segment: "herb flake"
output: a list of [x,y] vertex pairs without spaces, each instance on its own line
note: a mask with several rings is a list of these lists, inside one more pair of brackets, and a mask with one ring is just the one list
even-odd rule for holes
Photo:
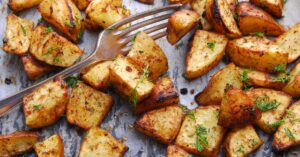
[[143,83],[146,78],[148,78],[149,74],[149,66],[147,66],[147,67],[143,69],[143,73],[139,80],[134,88],[134,89],[131,90],[130,94],[130,98],[129,98],[134,107],[137,105],[138,101],[137,89],[140,83]]
[[40,104],[36,104],[34,105],[33,106],[33,110],[36,111],[41,109],[42,105]]
[[52,27],[50,26],[46,28],[45,32],[48,33],[53,32],[54,31]]
[[77,85],[78,82],[83,82],[77,78],[79,77],[71,76],[70,76],[66,78],[66,82],[68,83],[68,86],[72,88]]
[[199,152],[200,152],[207,148],[208,146],[207,136],[208,132],[206,128],[201,125],[197,125],[195,132],[196,132],[196,147]]
[[296,142],[295,136],[294,135],[290,129],[289,128],[286,128],[285,127],[284,132],[286,135],[287,136],[295,142]]
[[25,36],[27,35],[26,28],[21,24],[20,23],[21,29],[22,31]]
[[269,125],[272,127],[278,127],[284,124],[286,122],[284,120],[280,120],[276,122],[275,122]]
[[263,32],[253,32],[249,34],[252,36],[264,37],[265,35],[265,33]]
[[207,43],[208,48],[209,48],[213,51],[214,51],[216,44],[216,42],[211,42]]
[[261,112],[265,112],[269,110],[275,109],[281,104],[275,100],[273,100],[271,101],[269,97],[266,95],[264,96],[258,97],[255,101],[256,106],[258,107]]

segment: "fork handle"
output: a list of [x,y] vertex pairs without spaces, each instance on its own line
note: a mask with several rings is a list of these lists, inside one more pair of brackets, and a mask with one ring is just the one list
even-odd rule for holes
[[4,114],[18,105],[19,105],[22,103],[23,97],[29,94],[35,89],[45,83],[54,79],[58,77],[67,78],[65,77],[69,76],[74,73],[79,71],[80,70],[85,66],[91,62],[95,60],[94,59],[93,54],[85,59],[77,63],[72,66],[67,68],[56,74],[40,82],[25,89],[24,89],[16,94],[14,94],[5,98],[1,100],[0,101],[0,117],[4,115]]

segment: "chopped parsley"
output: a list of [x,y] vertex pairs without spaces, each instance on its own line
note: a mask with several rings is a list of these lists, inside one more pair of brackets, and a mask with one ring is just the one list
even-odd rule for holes
[[286,4],[287,0],[282,0],[282,3],[285,4]]
[[284,64],[280,64],[280,65],[275,66],[273,71],[276,72],[280,72],[284,74],[279,76],[275,78],[274,77],[274,81],[278,82],[287,83],[290,77],[290,73],[286,70],[285,71],[285,66]]
[[76,25],[76,23],[73,19],[72,21],[66,20],[65,23],[68,27],[75,27]]
[[191,118],[191,119],[195,121],[196,120],[195,115],[195,110],[190,110],[187,114],[187,116]]
[[270,98],[266,95],[264,96],[258,97],[255,101],[256,106],[258,107],[261,112],[265,112],[269,110],[275,109],[281,104],[275,100],[270,101]]
[[116,26],[113,26],[109,28],[106,30],[110,30],[111,31],[116,29]]
[[38,21],[38,23],[40,23],[44,22],[44,19],[42,18],[41,17]]
[[252,146],[253,146],[257,145],[257,141],[254,139],[252,139],[251,142]]
[[213,51],[214,51],[216,44],[216,42],[209,42],[211,43],[207,43],[208,48],[209,48]]
[[181,108],[184,113],[187,113],[188,109],[186,106],[182,105],[180,105]]
[[131,40],[133,42],[135,42],[137,36],[139,32],[138,33],[137,32]]
[[59,56],[54,56],[53,61],[55,63],[59,63],[60,61],[60,60]]
[[175,44],[175,49],[178,49],[183,46],[183,42],[181,40],[181,42],[176,45]]
[[81,39],[83,36],[84,30],[80,30],[77,34],[78,39]]
[[265,35],[265,33],[263,32],[253,32],[249,34],[252,36],[264,37]]
[[196,147],[199,152],[200,152],[207,148],[208,146],[207,136],[208,132],[206,128],[201,125],[197,125],[195,132],[196,132]]
[[79,77],[71,76],[70,76],[66,78],[66,82],[67,82],[69,87],[74,88],[72,87],[77,86],[75,85],[79,82],[83,82],[77,78]]
[[238,14],[235,12],[233,12],[233,16],[236,22],[237,20],[238,22]]
[[248,90],[252,88],[252,86],[249,82],[248,75],[248,71],[244,69],[241,73],[240,80],[244,83],[243,90]]
[[285,128],[284,131],[284,132],[286,135],[287,136],[295,142],[296,140],[294,135],[289,128]]
[[48,55],[52,54],[53,48],[51,47],[49,48],[48,49],[46,55]]
[[285,65],[284,64],[280,64],[280,65],[275,66],[273,71],[276,72],[284,72],[282,73],[286,72],[285,67]]
[[40,104],[37,104],[33,105],[33,107],[34,111],[39,110],[41,109],[42,105]]
[[21,23],[20,25],[23,33],[26,37],[27,31],[26,33],[26,29]]
[[272,127],[278,127],[284,124],[286,122],[284,120],[280,120],[276,122],[275,122],[269,125]]
[[52,27],[50,26],[46,28],[45,32],[48,33],[53,32],[54,31]]
[[243,155],[245,152],[245,150],[243,149],[245,149],[243,145],[241,145],[237,151],[238,152],[242,153]]

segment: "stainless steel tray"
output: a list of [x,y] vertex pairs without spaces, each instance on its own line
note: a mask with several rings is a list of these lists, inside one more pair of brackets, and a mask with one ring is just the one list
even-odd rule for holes
[[[146,136],[135,131],[132,126],[136,118],[131,113],[132,108],[126,101],[115,95],[115,103],[110,112],[101,126],[111,132],[116,138],[124,140],[129,147],[129,151],[124,155],[127,157],[161,157],[165,156],[166,146],[159,143],[151,139]],[[180,94],[180,102],[191,109],[198,106],[194,101],[194,95],[203,90],[211,76],[219,69],[225,65],[227,61],[223,60],[220,64],[204,76],[193,81],[187,81],[181,76],[184,73],[185,57],[187,51],[188,39],[192,36],[192,32],[181,40],[184,45],[176,49],[167,42],[165,38],[161,39],[157,41],[168,57],[169,63],[169,69],[168,74],[173,80],[176,85],[178,90],[186,88],[188,93],[184,95]],[[16,56],[7,54],[0,50],[0,99],[15,93],[21,89],[31,85],[35,82],[28,81],[23,70],[21,60]],[[82,138],[86,132],[77,127],[68,124],[65,118],[61,118],[56,124],[39,130],[43,138],[47,138],[53,134],[57,133],[61,135],[63,139],[65,147],[65,156],[70,157],[77,156]],[[0,134],[6,134],[21,130],[30,130],[24,124],[24,119],[22,107],[17,107],[4,117],[0,117]],[[250,156],[263,157],[283,156],[288,157],[300,157],[300,147],[296,147],[288,151],[280,153],[273,152],[271,148],[272,136],[267,135],[260,131],[258,132],[266,143],[255,153]],[[288,0],[284,10],[284,17],[278,20],[288,28],[300,21],[300,0]],[[155,5],[145,5],[132,0],[124,0],[124,5],[131,10],[132,14],[168,4],[166,0],[155,0]],[[92,32],[86,31],[83,40],[79,45],[87,53],[91,53],[95,46],[98,32]],[[0,0],[0,40],[4,37],[6,22],[5,17],[11,12],[7,7],[7,0]],[[40,16],[36,9],[32,9],[18,14],[20,16],[32,20],[36,23]],[[33,152],[24,156],[35,156]]]

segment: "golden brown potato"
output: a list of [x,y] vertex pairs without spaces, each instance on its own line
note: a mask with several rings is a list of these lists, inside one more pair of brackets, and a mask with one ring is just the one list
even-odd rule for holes
[[231,60],[232,61],[237,65],[247,68],[252,68],[260,71],[269,72],[274,72],[274,68],[279,65],[281,65],[286,66],[286,65],[288,61],[288,53],[283,50],[278,46],[267,39],[262,37],[250,36],[241,38],[229,41],[226,48],[226,52]]
[[53,135],[44,141],[42,142],[36,143],[34,146],[35,151],[38,156],[39,157],[64,157],[64,147],[63,142],[61,138],[58,134],[54,134],[56,135]]
[[117,140],[108,132],[102,129],[96,127],[90,129],[84,139],[81,145],[78,157],[123,157],[126,152],[127,152],[128,148],[125,144]]
[[93,0],[89,5],[86,10],[85,25],[86,28],[90,29],[107,28],[113,24],[129,16],[130,16],[130,11],[123,7],[122,4],[122,0]]
[[24,97],[23,99],[24,107],[25,121],[27,126],[31,128],[39,128],[51,125],[53,124],[65,113],[66,105],[68,101],[68,89],[67,84],[62,81],[64,80],[59,79],[55,79],[41,86],[36,89],[30,94]]
[[[259,109],[261,108],[262,116],[259,120],[256,121],[256,123],[263,131],[267,133],[271,133],[275,132],[279,124],[278,124],[284,115],[285,111],[291,103],[292,101],[292,97],[288,95],[283,92],[269,89],[257,88],[246,92],[247,95],[254,101],[256,106],[260,106]],[[265,110],[268,109],[270,110]]]
[[[212,105],[210,106],[201,106],[193,110],[189,111],[188,115],[185,118],[175,142],[175,144],[179,146],[185,150],[190,153],[196,154],[200,156],[207,157],[217,157],[222,140],[225,133],[225,129],[218,124],[219,106]],[[199,140],[201,139],[206,139],[203,141]],[[200,150],[198,149],[203,148]]]
[[70,39],[74,42],[78,42],[78,41],[82,36],[84,29],[84,27],[82,17],[80,12],[73,2],[72,0],[44,0],[39,4],[38,9],[42,16],[44,20],[45,20],[57,28],[62,32]]
[[169,3],[174,4],[181,3],[182,4],[186,4],[190,2],[192,0],[168,0]]
[[300,23],[297,24],[291,28],[286,32],[277,38],[275,39],[275,43],[281,48],[289,54],[288,57],[288,61],[289,63],[294,61],[298,59],[300,55],[300,43],[299,45],[300,37]]
[[155,85],[149,97],[144,100],[135,107],[133,113],[136,114],[140,114],[144,112],[152,110],[158,108],[179,103],[179,97],[176,88],[173,83],[172,79],[166,76],[159,79],[155,82]]
[[17,132],[10,134],[4,135],[0,135],[0,152],[1,156],[6,157],[17,156],[15,155],[21,154],[28,151],[32,149],[35,143],[38,142],[39,136],[40,135],[36,132],[22,131],[18,132]]
[[285,85],[282,90],[290,95],[294,97],[300,97],[300,63],[296,64],[293,68],[290,73],[290,78],[287,84],[286,83],[286,87]]
[[171,144],[176,137],[179,131],[182,121],[184,117],[184,112],[179,105],[171,105],[173,106],[169,106],[147,112],[140,117],[134,124],[134,128],[138,130],[140,132],[157,140],[162,143],[167,144]]
[[197,12],[200,16],[199,23],[203,30],[211,30],[212,28],[211,24],[208,22],[205,16],[206,4],[206,0],[192,0],[190,3],[191,6],[193,10]]
[[300,143],[300,120],[299,122],[300,116],[300,101],[298,101],[291,105],[291,107],[287,110],[283,120],[283,124],[279,126],[278,130],[277,131],[274,135],[273,146],[277,151],[285,150],[293,146],[299,145]]
[[267,13],[261,9],[247,2],[242,2],[237,5],[236,12],[238,16],[238,23],[240,30],[243,34],[244,35],[248,35],[252,33],[258,32],[262,32],[270,36],[278,36],[282,34],[286,31],[285,28],[276,21]]
[[243,84],[243,83],[240,79],[240,75],[239,70],[233,63],[229,64],[224,68],[220,70],[211,77],[211,79],[208,84],[203,91],[198,94],[197,94],[195,98],[197,103],[203,105],[211,105],[213,104],[218,105],[221,103],[223,95],[224,95],[224,90],[228,84],[233,86],[234,87],[238,88],[242,88]]
[[143,72],[143,69],[148,68],[149,70],[149,74],[148,78],[151,80],[155,80],[160,76],[167,72],[168,68],[168,61],[166,56],[162,50],[155,42],[152,38],[145,33],[143,32],[139,32],[136,36],[132,47],[130,51],[127,56],[128,60],[138,69]]
[[2,48],[5,52],[18,55],[23,55],[28,52],[30,45],[30,40],[32,33],[34,25],[34,23],[33,22],[25,19],[20,18],[13,14],[9,14],[6,18],[7,20],[5,36],[3,39],[3,44]]
[[42,0],[9,0],[8,3],[9,8],[14,11],[20,11],[30,8],[37,6],[40,2],[41,3]]
[[230,10],[233,12],[235,12],[236,6],[238,4],[238,0],[226,0],[229,6],[230,6]]
[[80,10],[85,10],[88,6],[92,0],[72,0],[78,8]]
[[167,39],[169,43],[173,45],[177,43],[177,41],[178,41],[193,28],[195,27],[199,19],[199,15],[197,12],[185,9],[186,10],[181,10],[177,11],[170,16],[168,20],[167,33]]
[[167,153],[166,157],[189,157],[189,153],[188,153],[184,150],[183,149],[176,145],[169,145],[167,148]]
[[73,124],[85,129],[89,129],[93,127],[99,126],[109,111],[113,103],[113,100],[111,96],[96,90],[83,83],[79,82],[78,82],[75,87],[73,87],[72,91],[67,107],[67,119],[69,123]]
[[264,143],[262,139],[260,139],[253,126],[251,125],[249,125],[242,128],[236,128],[231,131],[227,136],[223,145],[224,145],[224,153],[226,157],[247,157],[248,155],[256,150]]
[[139,2],[147,4],[153,4],[154,2],[154,0],[138,0]]
[[224,0],[206,0],[206,17],[208,21],[212,24],[215,30],[219,33],[224,34],[230,38],[238,38],[242,36],[242,35],[236,23],[232,12],[231,12],[229,4]]
[[84,53],[77,45],[75,45],[66,39],[54,32],[49,32],[48,29],[40,25],[38,26],[37,26],[32,34],[30,49],[30,53],[38,60],[47,63],[47,64],[62,67],[68,67],[74,64]]
[[201,76],[205,74],[219,63],[224,55],[225,55],[225,49],[228,41],[226,37],[223,35],[205,31],[201,30],[198,30],[195,34],[189,51],[186,58],[186,64],[185,77],[188,79],[193,79]]
[[282,17],[283,8],[283,4],[282,2],[284,1],[280,0],[250,0],[251,3],[262,8],[274,16],[278,17]]
[[30,80],[34,80],[47,73],[53,70],[55,68],[51,66],[37,60],[31,55],[29,54],[27,54],[21,57],[21,58],[24,68],[25,72],[27,76]]
[[226,92],[222,100],[220,108],[220,114],[218,122],[221,126],[228,128],[233,128],[238,126],[242,126],[253,123],[261,118],[261,113],[257,107],[255,105],[252,99],[243,91],[239,89],[229,89],[232,88],[228,86],[226,90]]

